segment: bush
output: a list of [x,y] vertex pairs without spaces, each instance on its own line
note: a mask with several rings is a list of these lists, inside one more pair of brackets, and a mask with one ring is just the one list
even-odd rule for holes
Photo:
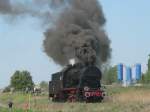
[[117,82],[117,67],[115,66],[113,67],[111,67],[107,68],[103,74],[102,81],[102,83],[107,84],[112,84],[116,82]]
[[146,84],[150,84],[150,71],[146,72],[146,73],[142,75],[141,83]]
[[11,90],[11,86],[8,86],[4,88],[3,93],[10,92]]

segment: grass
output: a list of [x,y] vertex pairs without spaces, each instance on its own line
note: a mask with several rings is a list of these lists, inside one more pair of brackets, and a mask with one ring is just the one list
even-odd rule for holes
[[[30,105],[32,110],[31,112],[150,112],[150,88],[149,86],[139,87],[130,87],[126,88],[120,87],[116,87],[110,86],[112,87],[107,87],[106,91],[108,96],[106,96],[105,100],[101,103],[58,103],[54,103],[48,100],[47,96],[31,96]],[[12,94],[6,93],[0,95],[0,102],[1,102],[6,105],[10,98],[11,99],[12,99],[14,103],[14,107],[17,108],[12,112],[30,112],[28,111],[26,110],[30,107],[28,105],[29,95],[18,93]],[[0,112],[9,112],[8,109],[4,108],[0,108]]]
[[34,112],[31,110],[26,111],[22,109],[15,109],[15,108],[10,111],[10,109],[6,108],[4,108],[0,107],[0,112]]

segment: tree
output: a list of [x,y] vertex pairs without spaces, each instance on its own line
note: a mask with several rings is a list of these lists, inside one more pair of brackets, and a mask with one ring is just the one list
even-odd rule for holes
[[117,66],[112,66],[114,67],[109,67],[104,71],[103,78],[102,79],[104,84],[111,84],[115,82],[117,82]]
[[5,87],[3,91],[5,93],[6,92],[10,92],[11,90],[11,86],[10,85],[6,87]]
[[147,71],[146,73],[142,75],[141,82],[141,83],[148,84],[149,83],[150,85],[150,71]]
[[148,69],[146,73],[142,74],[142,77],[140,82],[145,84],[149,84],[148,83],[150,84],[150,55],[149,54],[148,64],[147,65]]
[[44,90],[48,91],[48,82],[44,81],[43,81],[40,83],[40,87],[43,91]]
[[149,53],[148,65],[148,71],[150,71],[150,55]]
[[22,90],[25,91],[26,89],[27,88],[31,90],[33,88],[34,84],[32,80],[32,75],[31,77],[30,72],[26,71],[16,71],[11,78],[11,82],[9,83],[11,83],[11,87],[12,87],[16,90],[20,90],[18,91]]

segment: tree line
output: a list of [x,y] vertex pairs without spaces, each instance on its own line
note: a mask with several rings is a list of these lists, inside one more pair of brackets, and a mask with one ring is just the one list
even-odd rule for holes
[[[14,91],[25,91],[26,89],[31,90],[34,88],[35,84],[32,79],[32,77],[30,73],[31,72],[25,71],[21,71],[17,70],[12,76],[10,80],[10,85],[5,88],[4,91],[5,92],[7,92],[11,90],[12,87]],[[102,84],[110,84],[108,85],[115,83],[119,82],[118,81],[117,76],[117,65],[113,66],[108,66],[104,71],[102,80]],[[148,84],[150,84],[150,54],[149,57],[147,64],[148,62],[147,66],[148,68],[146,72],[142,74],[141,81],[140,79],[139,83]],[[43,80],[40,84],[39,83],[40,87],[48,91],[48,82],[44,81]]]

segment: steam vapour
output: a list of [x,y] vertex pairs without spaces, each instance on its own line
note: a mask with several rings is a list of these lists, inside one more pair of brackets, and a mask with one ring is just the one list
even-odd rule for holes
[[[68,0],[68,4],[67,6],[60,15],[56,22],[54,27],[48,29],[45,33],[46,39],[45,37],[44,44],[45,52],[46,52],[48,56],[52,58],[55,62],[61,65],[69,64],[68,63],[69,59],[73,58],[77,60],[75,61],[87,63],[92,63],[96,64],[101,65],[109,59],[111,54],[110,41],[105,32],[103,26],[104,26],[106,21],[104,15],[102,11],[102,9],[97,0]],[[60,0],[53,0],[53,3],[59,3]]]

